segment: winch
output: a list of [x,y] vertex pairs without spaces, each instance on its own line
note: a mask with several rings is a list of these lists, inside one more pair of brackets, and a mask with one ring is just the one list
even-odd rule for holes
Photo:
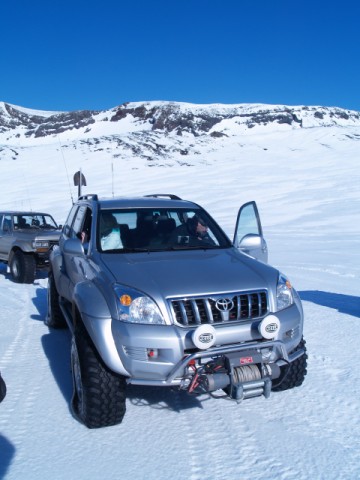
[[196,394],[209,393],[222,389],[229,397],[239,402],[244,399],[264,395],[267,399],[270,394],[272,386],[272,380],[280,377],[280,367],[274,363],[264,363],[261,354],[252,350],[247,351],[229,353],[213,358],[201,365],[197,365],[190,363],[188,367],[193,373],[190,383],[187,390],[190,393]]

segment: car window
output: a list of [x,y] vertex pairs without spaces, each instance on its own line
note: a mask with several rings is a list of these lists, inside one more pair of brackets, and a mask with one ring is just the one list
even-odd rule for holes
[[11,232],[12,230],[12,219],[11,215],[4,215],[3,224],[3,232]]
[[92,212],[90,208],[87,208],[84,216],[84,220],[81,231],[85,235],[84,240],[85,238],[88,243],[89,241],[91,236],[92,216]]
[[84,205],[79,207],[74,218],[71,234],[70,236],[74,238],[77,237],[77,238],[81,238],[81,234],[84,222],[85,214],[87,210],[87,206]]
[[151,251],[198,248],[221,248],[230,246],[229,240],[212,218],[203,209],[177,209],[173,208],[165,209],[158,209],[140,208],[138,209],[122,209],[102,210],[99,215],[99,221],[97,227],[97,246],[100,251],[128,251],[147,250]]
[[57,229],[57,225],[51,215],[38,213],[20,214],[14,215],[14,228],[17,229]]
[[257,235],[261,235],[262,233],[261,226],[256,206],[253,201],[248,203],[242,206],[239,213],[237,223],[235,230],[235,235],[234,242],[237,246],[243,237],[250,234]]
[[63,229],[64,234],[68,237],[71,237],[71,230],[74,217],[78,209],[78,205],[74,205],[70,211],[65,223]]

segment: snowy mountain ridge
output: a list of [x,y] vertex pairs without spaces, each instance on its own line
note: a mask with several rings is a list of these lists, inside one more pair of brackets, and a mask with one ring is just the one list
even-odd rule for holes
[[[65,221],[78,190],[71,180],[80,167],[88,180],[83,194],[97,193],[101,196],[133,196],[157,193],[171,193],[203,205],[232,239],[238,208],[247,201],[256,199],[269,249],[269,261],[288,276],[302,298],[305,314],[305,335],[309,354],[308,375],[300,388],[238,403],[203,396],[195,397],[168,389],[133,386],[129,389],[126,420],[119,426],[91,432],[73,419],[70,409],[72,386],[70,370],[71,338],[68,331],[51,331],[43,324],[47,311],[47,278],[41,275],[32,286],[12,283],[4,265],[0,265],[0,370],[9,390],[0,407],[0,478],[6,480],[118,479],[147,480],[213,480],[346,480],[360,478],[360,460],[359,371],[354,363],[359,341],[356,334],[360,319],[359,286],[360,271],[359,236],[360,176],[359,165],[360,125],[358,113],[320,107],[290,107],[254,105],[230,106],[176,104],[152,102],[124,105],[104,112],[42,113],[0,103],[0,209],[38,210],[50,212],[60,224]],[[174,434],[181,448],[174,448]],[[279,123],[280,118],[289,119],[290,123]],[[114,445],[120,453],[114,456]]]
[[21,136],[25,138],[39,138],[56,135],[75,130],[83,137],[94,137],[93,129],[94,125],[105,124],[109,134],[124,131],[124,127],[132,125],[130,130],[159,131],[168,134],[180,135],[189,133],[195,136],[210,135],[214,137],[227,136],[233,134],[231,126],[246,130],[250,130],[258,126],[275,126],[287,125],[293,128],[307,128],[317,126],[349,126],[360,125],[360,112],[333,107],[309,106],[295,106],[251,104],[226,105],[222,104],[197,105],[177,102],[145,102],[125,103],[109,110],[97,111],[84,110],[65,112],[47,112],[27,109],[6,103],[0,101],[0,138],[2,142]]
[[[76,150],[89,159],[101,156],[103,160],[145,160],[148,166],[164,165],[171,166],[175,163],[182,165],[197,164],[203,155],[209,158],[209,153],[229,149],[236,153],[240,147],[255,143],[265,150],[269,147],[265,140],[276,135],[293,135],[316,128],[323,128],[334,127],[342,138],[359,140],[360,113],[344,109],[315,106],[296,106],[252,104],[227,105],[221,104],[198,105],[177,102],[153,101],[126,103],[108,110],[98,111],[85,110],[66,112],[39,111],[0,102],[0,159],[20,160],[28,148],[40,148],[47,145],[60,150],[63,154],[66,148],[73,159]],[[278,139],[277,143],[282,144],[283,140]],[[49,156],[43,150],[41,155]]]

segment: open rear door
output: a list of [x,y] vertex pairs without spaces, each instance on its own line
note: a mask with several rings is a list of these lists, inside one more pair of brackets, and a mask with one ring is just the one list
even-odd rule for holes
[[234,236],[233,243],[236,248],[258,260],[267,263],[268,259],[268,252],[266,242],[263,236],[262,228],[256,203],[253,201],[245,204],[240,208],[237,219]]

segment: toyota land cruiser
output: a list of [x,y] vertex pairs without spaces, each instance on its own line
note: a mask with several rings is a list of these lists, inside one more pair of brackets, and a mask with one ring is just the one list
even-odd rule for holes
[[48,284],[48,310],[46,324],[54,328],[68,325],[72,333],[71,358],[73,385],[72,409],[76,417],[90,429],[120,423],[125,413],[126,384],[177,388],[196,395],[218,392],[239,402],[244,399],[262,395],[269,397],[271,391],[288,389],[301,385],[306,374],[306,349],[303,337],[303,312],[300,298],[286,276],[267,264],[267,248],[255,202],[249,202],[240,209],[232,242],[209,214],[197,204],[182,200],[174,195],[153,195],[140,198],[99,199],[97,195],[84,195],[72,207],[60,238],[59,247],[55,247],[50,257],[51,266]]

